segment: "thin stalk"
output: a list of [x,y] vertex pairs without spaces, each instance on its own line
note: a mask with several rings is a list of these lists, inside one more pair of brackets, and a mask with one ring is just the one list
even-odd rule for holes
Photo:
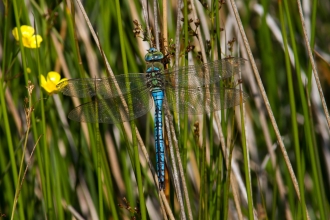
[[[147,218],[146,215],[146,207],[143,188],[143,183],[141,173],[141,167],[139,159],[139,154],[137,140],[137,136],[135,130],[135,125],[134,121],[131,121],[130,125],[131,125],[132,132],[132,136],[134,152],[134,160],[136,169],[137,185],[138,183],[139,194],[140,204],[141,218],[145,220]],[[126,57],[125,42],[122,40],[124,39],[123,35],[124,35],[122,27],[123,27],[121,16],[121,12],[119,0],[116,0],[116,5],[117,17],[119,34],[121,41],[120,39],[120,44],[122,55],[123,62],[124,74],[127,74],[128,72],[127,62]],[[131,109],[128,111],[132,112]],[[129,106],[131,106],[130,103]]]
[[272,215],[270,219],[272,220],[276,220],[277,206],[278,202],[277,204],[278,196],[277,197],[278,193],[278,186],[274,180],[273,186],[274,185],[273,191],[272,195],[273,193],[272,205],[271,211]]
[[[46,185],[47,195],[49,195],[47,198],[48,208],[48,216],[51,218],[55,218],[55,211],[53,207],[53,204],[54,200],[53,200],[51,195],[52,190],[51,183],[52,183],[51,178],[53,178],[53,176],[51,176],[52,170],[51,171],[49,149],[47,142],[46,135],[41,136],[41,146],[44,150],[44,156],[46,180]],[[41,92],[40,95],[40,101],[41,119],[40,123],[38,123],[40,131],[38,131],[42,134],[46,134],[46,119],[45,114],[44,101],[43,92]],[[40,52],[39,48],[36,48],[35,53],[37,58],[38,74],[38,82],[40,86],[41,84],[41,79],[40,77],[42,72],[42,63],[40,59]],[[36,34],[38,34],[38,30],[35,26],[36,32]]]
[[[186,112],[184,113],[183,124],[181,124],[183,132],[183,137],[180,138],[181,142],[181,146],[183,146],[181,156],[183,165],[184,173],[185,174],[186,174],[187,162],[187,152],[188,132],[188,117],[187,110],[186,108],[182,111]],[[187,0],[184,0],[184,17],[183,15],[184,21],[184,52],[186,47],[187,49],[188,43],[189,34],[188,31],[188,9]],[[185,54],[184,65],[187,66],[188,64],[188,53],[185,52]],[[189,94],[188,93],[186,89],[185,91],[185,100],[187,100]],[[188,77],[187,75],[184,77]]]
[[[222,177],[223,172],[220,172],[226,170],[223,162],[225,161],[226,153],[222,154],[220,149],[219,152],[219,156],[217,159],[218,166],[216,192],[216,207],[215,205],[216,213],[216,218],[214,219],[220,219],[220,216],[227,216],[228,214],[228,210],[226,207],[226,201],[228,205],[228,199],[224,198],[224,202],[222,204],[221,201],[221,192],[223,189]],[[215,12],[216,40],[216,42],[211,43],[211,51],[214,51],[215,47],[213,46],[216,45],[217,57],[217,59],[221,59],[221,48],[220,19],[220,13],[218,9],[219,9],[220,5],[219,6],[219,1],[215,1],[215,8],[216,6]],[[227,180],[229,184],[230,177],[231,173],[227,168]],[[213,158],[213,148],[211,148],[210,151],[210,157]],[[221,111],[221,116],[223,122],[224,120],[224,111]],[[214,61],[214,54],[216,53],[211,53],[212,58],[210,59]],[[213,135],[213,125],[210,130],[211,131]],[[212,6],[214,5],[213,1],[211,2]],[[211,11],[215,10],[212,7]],[[222,213],[221,210],[221,205],[222,207]],[[212,116],[212,121],[214,120]],[[230,193],[228,192],[227,196]],[[226,194],[226,191],[222,191],[225,192]],[[230,154],[229,157],[230,159]],[[226,219],[228,218],[223,218]]]
[[285,52],[284,55],[285,55],[285,59],[287,75],[289,94],[290,103],[291,111],[291,118],[293,141],[295,150],[298,175],[299,186],[301,193],[301,205],[303,210],[303,219],[307,219],[306,213],[307,211],[305,204],[304,184],[303,175],[301,168],[301,162],[300,160],[301,156],[300,151],[300,147],[298,133],[298,128],[296,118],[296,110],[294,93],[293,89],[293,85],[291,68],[288,50],[287,39],[286,27],[285,27],[282,2],[280,0],[279,2],[279,7],[280,19],[282,26],[282,35]]
[[[13,3],[15,18],[16,23],[17,25],[19,38],[19,42],[22,60],[23,69],[24,77],[26,85],[28,85],[29,78],[27,72],[27,68],[25,52],[22,41],[22,34],[20,30],[21,29],[18,8],[17,4],[17,0],[14,0]],[[17,187],[19,183],[18,180],[17,175],[16,164],[14,156],[15,155],[10,153],[11,160],[13,171],[13,175],[14,181]],[[33,134],[36,141],[37,139],[37,132],[35,124],[35,120],[34,113],[32,113],[32,118]],[[24,214],[23,208],[24,206],[20,197],[18,201],[22,204],[19,208],[20,218],[24,220],[25,219]],[[47,203],[49,202],[48,198],[49,194],[45,192],[48,190],[46,189],[47,190],[43,190],[44,196],[47,200],[46,206],[48,210],[52,209],[52,205]],[[12,146],[11,136],[8,143]],[[3,99],[3,103],[5,103],[4,98]],[[43,176],[42,175],[42,180],[44,180]],[[8,121],[6,116],[6,118],[4,119]],[[5,111],[6,111],[5,109],[4,114],[6,114]],[[6,134],[10,134],[10,132]],[[41,170],[42,172],[42,167]]]
[[[175,66],[178,67],[179,65],[180,45],[180,40],[181,20],[181,14],[182,0],[177,1],[178,7],[176,22],[176,33],[175,40],[176,38],[175,45]],[[182,180],[186,202],[187,209],[188,211],[188,215],[190,219],[192,218],[192,214],[191,210],[189,197],[186,185],[185,178],[182,178]],[[179,151],[177,146],[176,144],[178,162],[180,174],[184,177],[184,170],[180,157]],[[181,194],[181,191],[179,187],[176,192],[178,193],[179,192],[180,194],[178,194],[178,198],[182,199]],[[171,129],[172,137],[175,138],[176,136],[175,137],[174,127],[171,127]],[[181,217],[185,216],[184,213],[184,209],[180,211],[182,212]],[[178,127],[180,130],[180,119],[178,119]],[[172,122],[170,126],[173,126]],[[179,129],[179,133],[180,135],[180,131]],[[177,141],[174,142],[177,143]]]
[[[234,146],[234,143],[232,143],[229,149],[228,162],[229,160],[228,166],[226,172],[226,180],[224,188],[224,196],[223,213],[223,218],[221,219],[228,219],[228,209],[229,199],[229,195],[231,180],[231,163]],[[232,127],[231,134],[235,134],[234,133],[234,120],[235,118],[233,113],[232,122]],[[234,135],[230,135],[232,136]]]
[[25,140],[23,145],[23,149],[21,159],[17,185],[15,195],[13,207],[12,206],[11,220],[15,219],[14,218],[15,211],[17,202],[19,197],[19,193],[21,188],[22,187],[18,185],[22,185],[23,181],[23,179],[21,184],[21,176],[23,171],[23,167],[26,149],[28,139],[29,131],[31,127],[31,115],[33,111],[32,102],[32,97],[31,99],[32,93],[32,91],[34,87],[31,83],[28,87],[28,106],[25,110],[25,114],[27,122],[27,129],[25,135]]
[[[220,14],[218,8],[220,7],[219,2],[220,1],[216,1],[216,19],[215,23],[216,27],[216,39],[217,41],[215,42],[217,50],[217,55],[218,55],[217,59],[221,59],[221,48],[220,41],[221,43],[220,27]],[[213,42],[212,46],[212,48],[214,44]],[[212,57],[213,55],[215,53],[212,53]]]
[[[231,173],[231,163],[227,164],[229,165],[226,174],[226,180],[224,188],[224,196],[223,213],[223,218],[221,219],[228,219],[228,210],[229,198],[229,194],[231,179],[230,181]],[[232,158],[233,147],[233,143],[230,149],[228,158],[230,162]]]
[[112,177],[109,166],[107,166],[108,164],[106,157],[106,153],[104,149],[104,145],[102,143],[101,153],[102,167],[104,168],[103,171],[106,188],[108,194],[108,198],[111,211],[111,215],[112,219],[117,220],[119,219],[117,211],[118,209],[118,207],[115,201],[114,200],[116,193],[115,194],[115,189],[112,182]]
[[[320,213],[320,217],[324,220],[327,219],[324,208],[325,201],[321,192],[323,187],[321,180],[321,175],[319,170],[317,169],[319,160],[318,155],[316,151],[316,147],[313,143],[312,137],[311,122],[309,116],[307,102],[304,87],[300,76],[301,72],[301,68],[300,63],[298,57],[298,52],[296,43],[292,36],[295,36],[291,19],[289,8],[287,1],[284,1],[284,5],[287,16],[288,25],[291,37],[291,42],[294,54],[295,62],[298,78],[297,82],[298,82],[299,93],[301,100],[304,117],[304,129],[306,141],[307,148],[309,151],[311,163],[313,180],[315,182],[314,186],[315,188],[315,192]],[[304,27],[304,24],[301,25]],[[313,62],[313,58],[312,60],[311,62]],[[300,200],[300,195],[299,198]]]
[[[67,199],[69,198],[64,195],[65,194],[66,188],[67,185],[63,185],[61,181],[65,182],[61,177],[67,175],[66,170],[64,165],[66,164],[61,155],[58,147],[59,145],[60,138],[59,133],[62,131],[59,129],[53,129],[53,143],[49,148],[50,154],[52,159],[53,167],[53,171],[52,175],[54,184],[53,189],[54,187],[54,201],[56,202],[56,206],[57,208],[58,206],[56,219],[60,220],[64,219],[64,208],[62,205],[62,201]],[[59,125],[55,116],[55,111],[50,111],[48,115],[49,116],[47,121],[50,121],[50,127],[56,128]],[[32,157],[32,152],[31,155]]]
[[[99,216],[101,220],[105,219],[104,218],[103,198],[103,192],[102,173],[102,164],[101,159],[102,161],[101,154],[100,133],[99,128],[99,123],[95,123],[95,135],[97,151],[97,169],[98,187],[98,196],[99,206]],[[96,102],[95,107],[95,112],[97,115],[99,111],[98,109],[98,105]],[[98,117],[98,115],[95,116]]]
[[[310,44],[313,49],[315,45],[315,35],[317,28],[316,29],[316,24],[317,6],[319,1],[312,1],[312,13],[311,26],[310,31],[311,29],[310,38]],[[312,67],[313,66],[309,65],[307,73],[308,82],[311,82],[312,68]],[[311,89],[312,83],[309,83],[308,86],[308,90],[310,93]]]
[[73,1],[71,1],[71,11],[72,17],[71,15],[72,24],[70,30],[73,30],[74,43],[75,47],[74,46],[75,52],[74,50],[75,54],[76,62],[78,65],[78,66],[80,77],[84,77],[84,72],[81,58],[80,53],[79,45],[77,37],[76,27],[75,16],[75,6]]
[[[11,166],[13,179],[14,181],[14,188],[19,185],[18,184],[18,176],[16,166],[16,162],[13,143],[13,136],[12,136],[10,127],[8,117],[7,107],[5,97],[4,78],[6,58],[7,53],[3,53],[2,68],[2,77],[0,77],[0,104],[1,112],[0,119],[3,119],[4,132],[7,140],[6,144],[8,148],[9,152],[9,158]],[[7,18],[8,13],[8,4],[5,10],[5,11],[6,18],[5,16],[4,20],[5,20],[4,34],[3,36],[8,36],[8,21],[11,20]],[[3,48],[4,46],[3,51],[7,51],[7,42],[8,38],[4,37]],[[24,216],[23,207],[24,206],[19,206],[20,212],[20,216]],[[12,206],[16,202],[14,198]],[[20,198],[20,203],[22,202]],[[16,1],[13,2],[16,4]],[[13,183],[10,180],[11,184]],[[19,29],[19,25],[18,23],[18,27]],[[1,117],[2,114],[2,118]]]
[[292,181],[297,195],[300,200],[300,193],[298,183],[296,178],[285,147],[279,130],[273,113],[266,93],[259,73],[257,67],[257,66],[254,60],[252,52],[248,42],[246,34],[245,34],[241,19],[240,19],[238,11],[235,3],[234,0],[230,0],[231,5],[238,25],[243,41],[244,44],[248,54],[249,60],[250,60],[254,75],[257,81],[263,99],[265,103],[266,109],[269,114],[270,119],[273,127],[283,156],[287,167],[289,171],[290,175]]
[[[180,208],[181,219],[185,220],[186,218],[184,207],[183,196],[182,198],[182,193],[179,181],[177,167],[175,161],[175,153],[173,147],[172,139],[173,139],[174,145],[176,152],[177,159],[179,167],[179,171],[182,177],[183,171],[183,169],[180,157],[180,155],[178,147],[178,141],[176,138],[175,134],[175,130],[173,126],[174,125],[168,122],[173,120],[169,120],[169,117],[165,116],[165,125],[168,131],[167,133],[168,135],[169,146],[171,159],[172,159],[172,168],[174,183],[175,187],[174,188],[176,192]],[[189,200],[187,200],[187,206],[189,215],[191,215],[191,212]],[[186,186],[185,178],[182,178],[182,181],[183,189],[186,190]],[[169,111],[166,107],[166,115],[170,115]],[[186,191],[184,192],[187,193]]]
[[[201,185],[202,189],[201,189],[200,193],[203,197],[202,199],[205,201],[199,201],[204,204],[203,210],[203,214],[205,218],[208,217],[208,190],[207,185],[208,187],[207,180],[207,176],[206,155],[206,129],[203,129],[203,135],[202,133],[203,141],[202,147],[203,153],[203,158],[204,158],[201,166],[203,167],[201,177],[204,175],[204,178],[201,178]],[[198,38],[198,40],[202,56],[203,62],[206,63],[207,59],[204,44],[204,40],[201,33],[200,27],[199,26],[196,30]],[[192,2],[191,6],[191,10],[193,18],[196,21],[198,19],[194,2]],[[206,116],[204,113],[203,120],[203,126],[201,127],[204,127],[206,118]],[[210,77],[206,75],[205,77]],[[202,193],[204,192],[205,194]]]
[[[215,219],[221,219],[220,217],[223,212],[221,214],[221,192],[223,188],[222,179],[222,172],[220,171],[224,170],[223,162],[221,162],[225,160],[224,159],[223,154],[220,153],[218,158],[217,163],[220,165],[217,165],[218,169],[216,189],[216,195],[215,216],[216,216]],[[218,151],[220,152],[222,151]],[[225,209],[224,211],[226,211]]]
[[[207,136],[206,129],[203,129],[203,143],[204,141],[202,148],[202,164],[201,168],[202,170],[201,181],[202,179],[201,183],[203,190],[204,193],[201,193],[202,199],[202,213],[203,219],[205,219],[209,218],[208,213],[208,205],[209,199],[208,192],[207,173],[207,166],[206,149],[207,151],[206,142],[206,138]],[[206,115],[204,115],[204,123],[203,123],[205,126],[206,122]]]
[[[96,123],[94,128],[93,127],[92,125],[88,124],[88,131],[90,138],[90,142],[92,149],[94,161],[97,167],[97,175],[98,191],[97,196],[98,194],[98,198],[99,218],[102,220],[104,219],[103,193],[102,172],[100,149],[99,125],[100,124]],[[84,74],[79,48],[76,30],[73,25],[76,25],[75,18],[75,10],[74,3],[75,2],[71,1],[71,9],[72,17],[71,15],[72,22],[73,32],[75,47],[75,54],[77,59],[76,62],[78,63],[79,73],[82,78]],[[98,107],[96,103],[95,108],[95,112],[98,112]],[[79,8],[84,12],[81,7]],[[93,128],[95,131],[95,133],[93,132]],[[98,117],[97,114],[96,117]],[[78,0],[76,1],[79,2]],[[80,7],[79,3],[78,4]],[[96,148],[96,153],[95,151]]]
[[[201,148],[200,160],[200,164],[201,182],[200,186],[199,205],[199,218],[197,219],[201,220],[206,219],[205,212],[205,204],[207,201],[205,197],[206,197],[205,189],[206,185],[205,180],[206,173],[204,172],[206,171],[205,166],[206,160],[205,162],[206,152],[206,129],[202,129],[202,134],[203,140]],[[203,119],[203,126],[205,123],[206,117],[204,114]]]
[[[299,17],[301,22],[303,33],[303,35],[305,42],[308,54],[311,64],[313,72],[314,77],[316,82],[319,94],[322,104],[325,115],[327,120],[328,126],[328,131],[330,134],[330,117],[329,113],[324,96],[321,84],[319,79],[318,74],[313,56],[309,42],[307,33],[304,20],[302,11],[301,4],[300,0],[297,0],[297,4],[299,13]],[[321,217],[325,217],[325,213],[320,213],[321,215]],[[324,212],[323,208],[320,207],[321,210],[319,210]]]
[[[276,91],[277,91],[278,85],[277,74],[275,73],[274,62],[279,58],[272,56],[275,55],[273,46],[272,37],[270,32],[270,28],[267,25],[266,19],[268,15],[269,10],[269,6],[271,2],[267,0],[262,0],[261,3],[262,3],[263,13],[261,19],[261,24],[260,31],[258,31],[258,36],[261,50],[260,49],[260,54],[262,69],[267,73],[267,77],[265,77],[265,83],[267,86],[267,95],[269,99],[271,106],[276,106],[276,103],[279,102]],[[274,109],[275,116],[278,116],[280,112]]]
[[244,118],[244,114],[245,112],[243,104],[244,105],[241,101],[240,106],[240,112],[242,128],[242,143],[244,162],[244,166],[245,176],[246,186],[248,201],[248,209],[249,219],[252,220],[254,219],[253,207],[252,190],[251,181],[250,166],[249,151],[246,142],[245,123]]
[[[187,158],[187,153],[188,133],[188,117],[187,110],[185,107],[183,110],[184,113],[183,122],[181,125],[182,135],[180,138],[181,142],[180,146],[181,145],[182,146],[181,151],[181,156],[182,162],[180,165],[184,166],[183,167],[183,176],[186,180]],[[189,37],[188,28],[188,4],[187,0],[184,0],[183,15],[184,21],[183,25],[184,31],[184,51],[185,55],[184,64],[186,67],[188,64],[188,53],[186,53],[185,49],[187,48],[188,44]],[[189,205],[190,206],[189,202],[189,198],[190,197],[186,196],[186,201],[187,209]],[[185,91],[185,95],[184,99],[187,100],[189,95],[186,89]],[[189,215],[190,219],[193,217]],[[186,74],[185,77],[189,77]],[[188,195],[187,193],[184,195]]]
[[[180,39],[181,21],[181,14],[182,0],[178,0],[177,3],[177,8],[178,8],[177,12],[178,12],[176,20],[176,27],[175,44],[175,66],[178,67],[179,67],[179,63],[180,49]],[[179,125],[178,126],[179,128]]]
[[156,47],[158,51],[160,51],[159,42],[160,44],[159,40],[158,19],[158,12],[157,14],[158,8],[158,3],[157,5],[158,1],[156,0],[153,1],[154,11],[154,17],[155,21],[154,25],[155,31],[155,37]]

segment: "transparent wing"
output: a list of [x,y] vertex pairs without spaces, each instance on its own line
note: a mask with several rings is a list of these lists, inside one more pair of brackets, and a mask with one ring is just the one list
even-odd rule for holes
[[197,115],[202,114],[205,112],[209,112],[216,111],[233,107],[240,104],[241,101],[244,102],[248,99],[248,95],[240,90],[232,88],[221,88],[217,87],[213,89],[202,87],[198,87],[200,88],[191,89],[177,88],[176,90],[168,89],[166,91],[166,99],[168,103],[169,108],[178,113],[183,114]]
[[[113,124],[130,121],[136,118],[140,117],[150,111],[153,104],[150,100],[149,90],[145,89],[136,93],[128,93],[114,97],[110,99],[98,99],[98,98],[91,102],[86,103],[79,106],[74,109],[69,113],[68,117],[72,120],[80,122],[97,123],[102,123]],[[124,99],[128,106],[125,106],[122,101]],[[129,110],[129,106],[132,108]]]
[[145,73],[132,73],[125,75],[117,75],[113,77],[103,78],[86,78],[70,79],[57,84],[57,88],[65,95],[70,96],[81,98],[98,96],[106,99],[130,92],[137,90],[143,90],[146,86],[146,78]]
[[165,86],[176,87],[194,88],[215,83],[221,80],[226,79],[232,76],[238,72],[244,63],[245,59],[241,58],[227,58],[211,62],[196,66],[194,65],[176,68],[172,68],[164,70]]

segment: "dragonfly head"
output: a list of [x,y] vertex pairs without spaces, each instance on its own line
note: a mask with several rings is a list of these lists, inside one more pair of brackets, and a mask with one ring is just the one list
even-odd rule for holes
[[153,47],[149,49],[147,54],[145,56],[145,61],[148,62],[160,61],[161,60],[164,58],[164,55],[159,51],[155,48],[153,48]]
[[148,50],[146,50],[150,53],[158,52],[158,50],[156,48],[152,47]]

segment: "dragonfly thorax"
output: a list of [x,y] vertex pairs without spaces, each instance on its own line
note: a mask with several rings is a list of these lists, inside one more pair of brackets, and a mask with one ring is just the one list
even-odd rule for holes
[[163,64],[159,61],[163,59],[163,54],[154,48],[150,48],[149,52],[146,54],[145,59],[147,62],[147,67],[146,73],[147,79],[147,86],[152,89],[159,88],[163,89],[164,87],[164,78],[162,74],[162,72],[164,68]]
[[162,73],[157,71],[158,72],[148,72],[146,73],[147,79],[147,86],[150,88],[162,88],[163,90],[164,86],[164,77]]
[[148,73],[153,72],[159,72],[163,71],[164,68],[162,63],[158,62],[151,62],[147,64],[147,68],[146,72]]

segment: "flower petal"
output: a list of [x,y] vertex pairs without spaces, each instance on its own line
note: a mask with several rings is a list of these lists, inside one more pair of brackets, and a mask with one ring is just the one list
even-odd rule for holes
[[44,76],[42,75],[40,75],[40,80],[42,88],[43,86],[43,84],[44,86],[47,82]]
[[56,92],[57,91],[56,84],[54,84],[50,79],[49,81],[48,76],[46,81],[46,78],[42,75],[40,75],[40,79],[41,87],[44,88],[45,91],[50,95]]
[[26,39],[28,39],[28,45],[30,45],[26,47],[32,48],[36,48],[40,47],[40,44],[43,40],[41,36],[39,35],[34,35],[32,36]]
[[57,89],[55,84],[51,82],[47,82],[43,85],[42,86],[49,95],[51,95],[57,92]]
[[60,74],[54,71],[50,71],[52,72],[48,72],[47,76],[47,80],[49,80],[55,84],[56,84],[60,81],[61,77]]
[[26,25],[22,25],[21,28],[22,36],[25,37],[29,38],[29,37],[33,36],[33,35],[35,31],[33,27]]
[[12,33],[16,41],[19,41],[18,29],[16,26],[12,31]]
[[[22,37],[25,38],[29,38],[29,37],[33,36],[34,32],[34,28],[30,26],[24,25],[22,25],[20,29],[21,31]],[[16,26],[12,31],[12,33],[14,37],[17,40],[15,41],[19,41],[19,36],[18,29]]]

